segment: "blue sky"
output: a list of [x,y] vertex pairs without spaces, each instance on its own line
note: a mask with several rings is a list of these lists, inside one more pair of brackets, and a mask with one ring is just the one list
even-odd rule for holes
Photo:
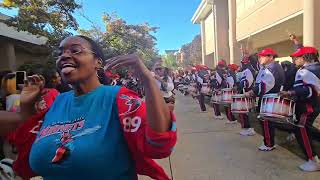
[[[84,10],[86,15],[100,24],[102,25],[101,16],[104,12],[112,13],[110,12],[116,12],[119,16],[127,21],[127,23],[136,24],[147,22],[152,26],[155,26],[160,28],[155,35],[157,38],[157,47],[161,53],[168,49],[179,49],[184,44],[192,41],[192,40],[195,35],[200,33],[200,26],[191,23],[191,19],[201,1],[202,0],[82,0]],[[81,28],[89,28],[90,24],[85,19],[78,15],[76,15],[78,21]],[[11,15],[15,15],[15,11],[9,11],[0,8],[0,12]]]

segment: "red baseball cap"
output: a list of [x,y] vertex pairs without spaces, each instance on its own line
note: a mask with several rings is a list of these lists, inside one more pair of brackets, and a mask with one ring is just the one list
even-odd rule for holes
[[263,49],[259,54],[258,52],[258,56],[271,56],[269,55],[277,56],[277,52],[271,48],[267,48]]
[[304,55],[305,54],[318,54],[318,52],[316,48],[312,47],[301,47],[303,48],[299,48],[297,51],[290,55],[292,57],[300,57]]
[[222,59],[218,61],[218,65],[224,65],[222,66],[226,65],[226,64],[225,60]]
[[238,65],[234,64],[229,64],[228,66],[231,70],[236,71],[238,69]]

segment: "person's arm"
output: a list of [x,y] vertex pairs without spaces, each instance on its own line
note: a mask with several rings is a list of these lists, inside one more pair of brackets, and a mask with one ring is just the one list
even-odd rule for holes
[[0,134],[5,134],[15,129],[29,117],[33,115],[35,112],[34,104],[36,100],[41,94],[41,92],[43,88],[43,84],[41,84],[41,80],[39,76],[31,76],[33,77],[28,77],[28,82],[26,82],[24,87],[22,90],[20,98],[20,112],[14,112],[0,111]]
[[[310,75],[312,73],[307,70],[303,69],[297,72],[297,74],[293,88],[293,90],[288,92],[290,95],[295,96],[299,99],[301,100],[305,100],[307,99],[315,96],[311,83],[304,83],[309,81],[312,82],[319,82],[319,80],[316,76]],[[318,86],[320,85],[318,84],[317,84]],[[316,93],[316,90],[315,91]]]
[[290,34],[289,37],[292,42],[293,42],[295,50],[297,50],[303,47],[303,44],[299,42],[299,41],[295,35],[294,34]]
[[114,69],[125,66],[131,66],[134,73],[142,82],[142,84],[145,90],[145,97],[147,114],[147,118],[149,126],[155,131],[160,133],[168,131],[170,129],[172,122],[170,111],[163,98],[162,97],[159,87],[158,87],[154,78],[151,73],[143,63],[138,56],[134,54],[125,55],[112,58],[108,60],[106,65],[107,69]]
[[167,88],[166,86],[168,92],[175,90],[174,89],[174,84],[171,78],[169,76],[167,84]]
[[[170,114],[171,124],[171,128],[163,132],[159,132],[154,130],[150,125],[150,121],[147,112],[148,106],[145,101],[138,97],[136,93],[125,88],[121,88],[117,95],[116,99],[120,122],[123,128],[124,136],[129,146],[130,150],[137,151],[133,153],[134,156],[141,153],[145,156],[155,159],[164,158],[170,155],[174,146],[176,142],[177,134],[175,118],[172,112]],[[128,102],[130,102],[130,106],[128,106]],[[136,158],[141,158],[141,156]]]
[[21,113],[16,112],[0,111],[0,135],[4,135],[11,131],[15,129],[22,123],[24,119]]

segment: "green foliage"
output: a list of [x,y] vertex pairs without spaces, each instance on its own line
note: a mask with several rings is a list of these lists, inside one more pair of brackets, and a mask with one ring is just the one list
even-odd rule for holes
[[56,66],[54,62],[53,61],[49,61],[44,64],[36,63],[28,63],[24,64],[18,68],[18,71],[25,71],[29,74],[27,75],[39,74],[44,75],[46,78],[48,74],[52,74],[52,72],[55,72],[56,68]]
[[115,14],[111,14],[105,13],[102,17],[104,24],[104,29],[101,28],[95,25],[92,25],[92,28],[88,30],[79,30],[80,34],[87,36],[93,39],[98,42],[104,50],[107,59],[111,57],[119,55],[123,55],[132,53],[136,53],[146,62],[157,56],[158,52],[155,48],[156,42],[156,38],[151,34],[157,31],[157,27],[152,27],[147,23],[135,25],[127,24],[124,20],[120,18]]
[[0,7],[11,9],[12,8],[18,8],[18,15],[6,21],[8,25],[15,27],[20,31],[27,31],[33,34],[47,37],[49,39],[48,44],[49,47],[55,46],[60,39],[71,34],[65,30],[70,29],[78,30],[78,24],[76,20],[73,15],[74,12],[81,7],[80,5],[75,2],[75,0],[4,0],[0,5]]
[[183,54],[184,58],[183,63],[182,65],[185,67],[189,66],[187,65],[201,64],[202,58],[202,53],[201,40],[201,36],[197,34],[191,43],[186,44],[182,46],[181,51]]
[[169,68],[172,69],[176,69],[174,70],[178,69],[178,66],[176,56],[172,54],[166,54],[168,55],[163,55],[162,58],[163,64],[164,66]]

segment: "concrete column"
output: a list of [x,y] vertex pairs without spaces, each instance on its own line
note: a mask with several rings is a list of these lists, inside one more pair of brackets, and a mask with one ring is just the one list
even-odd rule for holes
[[16,64],[16,59],[14,46],[13,44],[9,42],[10,43],[5,44],[4,47],[4,51],[6,55],[5,57],[6,59],[4,60],[8,63],[6,63],[8,67],[5,67],[13,71],[15,71],[17,69]]
[[212,4],[213,19],[214,31],[214,38],[215,36],[214,41],[215,39],[214,44],[214,63],[212,64],[217,65],[219,58],[218,42],[218,36],[217,21],[216,6],[215,4]]
[[306,46],[316,46],[318,49],[320,46],[320,23],[319,21],[320,17],[320,13],[318,10],[318,9],[320,6],[320,1],[318,0],[304,0],[303,3],[303,10],[304,8],[303,17],[303,44]]
[[214,11],[215,21],[214,23],[216,28],[215,29],[216,46],[217,52],[216,50],[217,56],[215,64],[219,59],[225,59],[228,63],[230,62],[229,47],[229,38],[228,31],[229,27],[228,8],[228,1],[226,0],[222,0],[218,1],[214,1]]
[[202,55],[202,63],[204,66],[205,62],[206,52],[205,41],[205,37],[206,39],[205,34],[205,24],[204,20],[201,20],[201,39]]
[[240,53],[239,48],[237,44],[236,35],[236,0],[228,0],[228,4],[229,22],[229,34],[228,32],[229,37],[229,41],[230,59],[230,63],[240,64]]

